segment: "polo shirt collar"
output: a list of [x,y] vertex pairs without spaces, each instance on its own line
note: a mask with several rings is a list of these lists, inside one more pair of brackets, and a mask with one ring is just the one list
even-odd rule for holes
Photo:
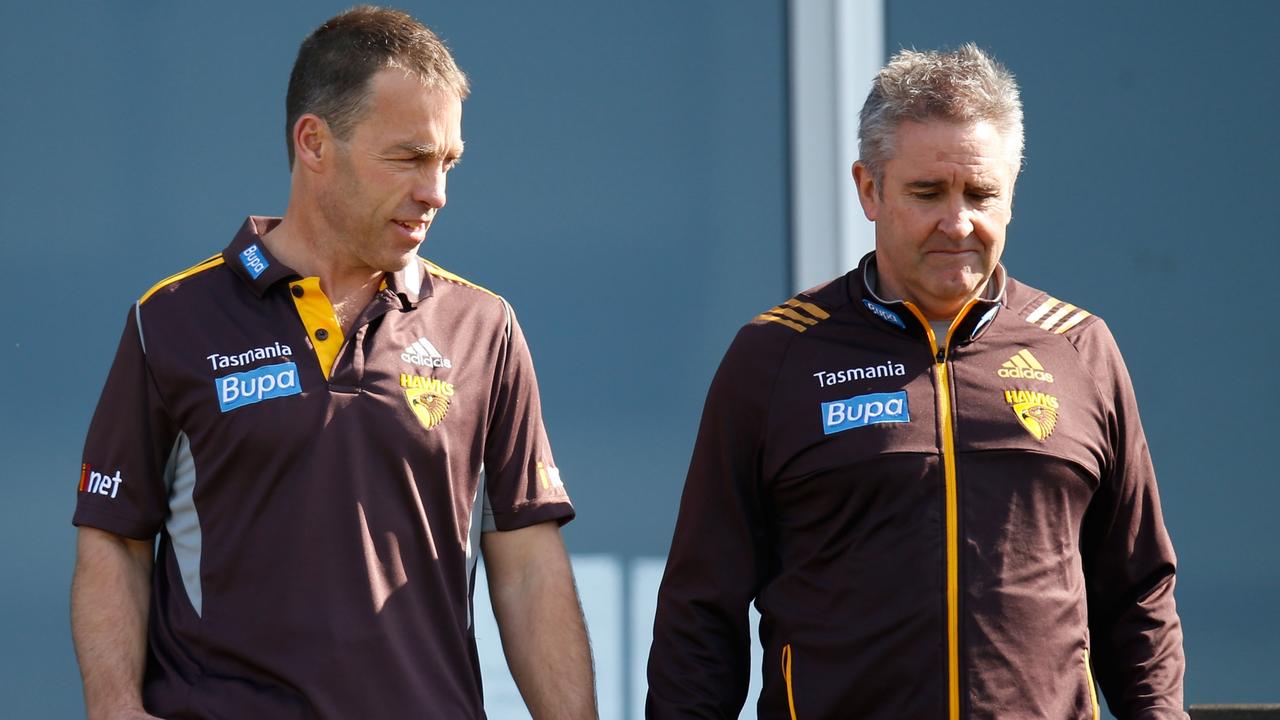
[[[261,298],[272,285],[281,280],[300,277],[299,273],[274,257],[261,238],[279,224],[282,219],[277,217],[249,216],[245,221],[222,254],[225,262],[250,287],[257,297]],[[381,289],[390,290],[400,301],[405,310],[411,308],[432,295],[433,288],[430,275],[421,259],[416,259],[403,270],[385,275]]]

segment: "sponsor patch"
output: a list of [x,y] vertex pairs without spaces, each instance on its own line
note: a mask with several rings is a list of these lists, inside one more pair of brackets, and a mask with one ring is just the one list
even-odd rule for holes
[[239,256],[242,263],[251,276],[255,280],[266,270],[269,264],[256,243],[247,247]]
[[216,378],[215,384],[220,410],[224,413],[237,408],[267,400],[301,393],[301,389],[296,366],[292,361],[260,367],[247,371]]
[[1053,384],[1053,375],[1047,371],[1028,349],[1023,348],[997,369],[997,375],[1002,378],[1013,379],[1032,379]]
[[881,364],[860,368],[850,368],[833,371],[820,371],[812,374],[818,382],[820,387],[860,380],[888,377],[900,377],[906,375],[904,364],[887,361]]
[[897,314],[878,304],[864,298],[862,302],[871,312],[879,317],[883,320],[897,326],[902,329],[906,329],[905,324]]
[[277,341],[270,345],[250,349],[234,355],[223,355],[216,352],[205,357],[210,361],[213,370],[217,370],[240,366],[249,365],[259,360],[273,358],[289,356],[293,354],[290,346]]
[[1004,390],[1004,398],[1014,412],[1020,424],[1037,440],[1044,441],[1051,435],[1059,419],[1060,402],[1055,396],[1040,392],[1023,390]]
[[891,393],[879,393],[857,396],[848,399],[822,403],[821,411],[824,434],[828,435],[869,425],[887,423],[906,423],[910,421],[907,397],[907,392],[905,390]]
[[536,470],[542,489],[547,490],[553,487],[559,488],[563,487],[563,483],[561,479],[559,469],[541,460],[538,460],[536,464]]
[[443,421],[448,412],[455,389],[451,383],[435,378],[401,373],[400,380],[409,407],[422,425],[430,431]]
[[116,499],[120,486],[124,481],[118,468],[113,476],[93,470],[89,463],[83,463],[79,486],[79,491],[108,497],[112,499]]

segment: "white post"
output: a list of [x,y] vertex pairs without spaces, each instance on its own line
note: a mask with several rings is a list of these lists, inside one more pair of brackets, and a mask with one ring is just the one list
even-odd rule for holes
[[850,166],[857,158],[857,117],[873,76],[885,60],[884,0],[791,0],[789,7],[790,28],[791,88],[792,226],[793,290],[802,290],[839,275],[854,267],[862,255],[874,248],[873,228],[861,214],[851,176]]

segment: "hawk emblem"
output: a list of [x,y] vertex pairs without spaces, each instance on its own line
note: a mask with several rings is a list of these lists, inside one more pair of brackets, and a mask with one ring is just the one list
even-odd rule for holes
[[432,388],[419,388],[405,388],[406,399],[410,408],[424,427],[429,430],[434,428],[442,422],[448,412],[450,405],[450,397],[441,392],[433,392]]
[[1012,407],[1021,425],[1038,440],[1043,441],[1051,435],[1058,421],[1058,411],[1046,405],[1034,402],[1013,403]]

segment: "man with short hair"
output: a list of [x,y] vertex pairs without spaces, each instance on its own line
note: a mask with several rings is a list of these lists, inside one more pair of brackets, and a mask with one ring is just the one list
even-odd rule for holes
[[1130,379],[1106,324],[1089,312],[1012,279],[1000,264],[1022,150],[1022,114],[1017,86],[1009,72],[971,44],[951,52],[899,52],[879,73],[860,116],[861,158],[852,169],[863,211],[875,225],[875,249],[852,272],[762,313],[739,332],[712,381],[659,597],[649,669],[648,718],[735,717],[746,695],[749,663],[748,602],[760,609],[764,686],[757,705],[760,718],[998,718],[1097,719],[1095,679],[1118,718],[1182,718],[1183,640],[1173,597],[1175,565]]
[[403,12],[362,6],[328,20],[303,42],[293,69],[286,102],[291,191],[284,218],[250,217],[224,251],[155,285],[130,310],[120,346],[88,434],[74,523],[80,527],[72,597],[72,625],[89,718],[483,718],[484,710],[471,612],[477,550],[485,556],[493,605],[511,670],[534,718],[595,718],[591,655],[560,528],[574,513],[546,439],[533,367],[523,334],[506,300],[418,257],[417,252],[446,197],[446,176],[464,151],[459,122],[469,83],[444,44],[430,30]]

